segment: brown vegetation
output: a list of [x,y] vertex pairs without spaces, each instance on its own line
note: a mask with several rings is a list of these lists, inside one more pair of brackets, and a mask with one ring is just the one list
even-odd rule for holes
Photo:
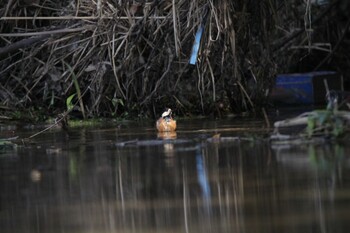
[[[265,102],[276,72],[284,72],[290,69],[308,71],[325,67],[341,70],[349,64],[346,53],[338,53],[346,41],[350,21],[346,13],[350,7],[347,1],[335,1],[323,6],[310,5],[312,1],[287,1],[265,0],[258,1],[172,0],[125,1],[117,0],[64,0],[60,1],[42,0],[11,0],[0,3],[0,101],[2,110],[12,112],[25,109],[42,110],[53,115],[65,111],[72,100],[75,106],[69,110],[78,112],[82,117],[139,115],[154,117],[166,107],[170,107],[178,114],[202,114],[251,111]],[[188,64],[196,32],[202,23],[204,27],[197,64],[193,66]]]

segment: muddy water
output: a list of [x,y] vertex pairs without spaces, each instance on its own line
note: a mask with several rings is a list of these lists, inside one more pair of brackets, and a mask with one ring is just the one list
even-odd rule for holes
[[[157,135],[151,123],[128,123],[103,127],[72,129],[68,133],[60,130],[51,130],[28,141],[18,142],[19,147],[0,151],[0,232],[195,232],[348,232],[350,225],[350,170],[349,143],[295,146],[275,146],[258,139],[267,132],[259,121],[243,122],[239,120],[216,121],[199,120],[178,122],[179,128],[176,134]],[[37,130],[15,130],[10,132],[24,139]],[[221,140],[211,137],[217,133],[221,133]],[[0,137],[7,137],[9,132],[5,130]]]

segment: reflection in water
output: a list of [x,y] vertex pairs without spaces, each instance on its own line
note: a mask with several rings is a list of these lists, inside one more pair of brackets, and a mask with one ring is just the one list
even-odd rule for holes
[[[348,146],[338,145],[324,145],[284,147],[270,145],[260,142],[244,142],[226,140],[211,142],[206,140],[208,135],[197,135],[178,132],[175,140],[184,139],[183,143],[162,143],[152,144],[142,143],[116,147],[114,142],[138,140],[153,140],[159,136],[154,132],[141,135],[124,134],[118,130],[112,131],[82,129],[72,132],[68,138],[59,132],[50,132],[38,138],[31,144],[0,155],[0,224],[1,232],[212,232],[347,232],[350,224],[347,219],[350,202],[349,158],[347,154]],[[53,146],[60,149],[55,153],[45,153]]]
[[210,188],[206,172],[205,167],[204,160],[203,162],[203,157],[200,150],[197,150],[196,153],[196,158],[197,172],[199,184],[201,187],[203,196],[207,201],[210,197]]
[[345,209],[342,208],[340,199],[344,198],[344,195],[349,198],[349,190],[337,187],[337,183],[348,185],[343,182],[343,172],[348,172],[349,166],[344,166],[350,158],[346,158],[343,146],[336,144],[328,144],[324,145],[307,145],[296,147],[276,147],[276,159],[285,167],[287,167],[291,170],[298,170],[302,169],[305,178],[310,180],[306,189],[311,200],[313,200],[313,209],[314,227],[319,232],[343,232],[343,222],[346,218]]
[[177,137],[177,133],[175,131],[172,131],[168,132],[158,132],[157,137],[161,139],[176,139]]
[[[175,131],[172,131],[168,132],[158,132],[157,137],[159,138],[157,139],[170,140],[175,140],[177,137],[177,133]],[[169,157],[173,157],[174,155],[174,143],[171,142],[173,141],[169,141],[169,143],[163,143],[164,151],[165,156]],[[167,160],[170,162],[171,164],[171,160]]]

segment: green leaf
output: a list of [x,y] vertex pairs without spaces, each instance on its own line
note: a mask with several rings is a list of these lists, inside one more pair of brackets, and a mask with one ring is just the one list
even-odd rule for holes
[[72,67],[67,63],[62,60],[62,61],[68,68],[70,72],[72,77],[73,83],[75,87],[76,92],[78,99],[80,107],[80,110],[82,114],[84,119],[86,118],[85,115],[84,105],[82,96],[80,88],[79,83]]
[[118,105],[119,104],[122,106],[124,106],[124,103],[122,99],[117,98],[113,98],[112,101],[112,103],[114,107]]
[[308,137],[311,137],[313,134],[315,127],[316,123],[315,125],[315,119],[312,117],[308,117],[307,124],[307,131]]
[[343,121],[341,119],[337,118],[336,117],[333,128],[333,133],[332,131],[333,136],[337,137],[341,136],[344,132],[345,131],[345,127]]
[[320,125],[324,125],[328,120],[329,118],[329,114],[328,112],[324,112],[325,111],[321,112],[318,112],[317,117]]
[[70,95],[66,100],[66,106],[68,111],[71,111],[73,109],[74,105],[72,101],[74,97],[76,94],[75,92],[74,94]]

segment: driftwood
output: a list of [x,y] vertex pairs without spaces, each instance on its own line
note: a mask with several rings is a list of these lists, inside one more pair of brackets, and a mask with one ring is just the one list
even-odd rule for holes
[[315,110],[317,111],[306,112],[296,117],[283,120],[274,122],[274,126],[275,128],[288,127],[290,127],[302,125],[307,125],[308,123],[308,119],[313,118],[318,118],[321,114],[323,115],[328,114],[334,119],[340,119],[350,123],[350,112],[348,111],[343,111],[335,110],[337,111],[321,110]]
[[[319,139],[326,140],[333,139],[337,139],[341,138],[349,132],[350,122],[350,112],[348,111],[339,110],[335,108],[336,109],[318,110],[303,113],[296,117],[291,118],[275,122],[274,125],[275,129],[273,133],[270,138],[273,141],[281,141],[285,142],[290,141],[300,142],[300,140],[306,139],[308,140],[304,142],[314,142],[315,137],[319,142]],[[281,134],[280,131],[285,128],[290,128],[289,133]],[[299,128],[299,126],[305,126],[301,131]]]

